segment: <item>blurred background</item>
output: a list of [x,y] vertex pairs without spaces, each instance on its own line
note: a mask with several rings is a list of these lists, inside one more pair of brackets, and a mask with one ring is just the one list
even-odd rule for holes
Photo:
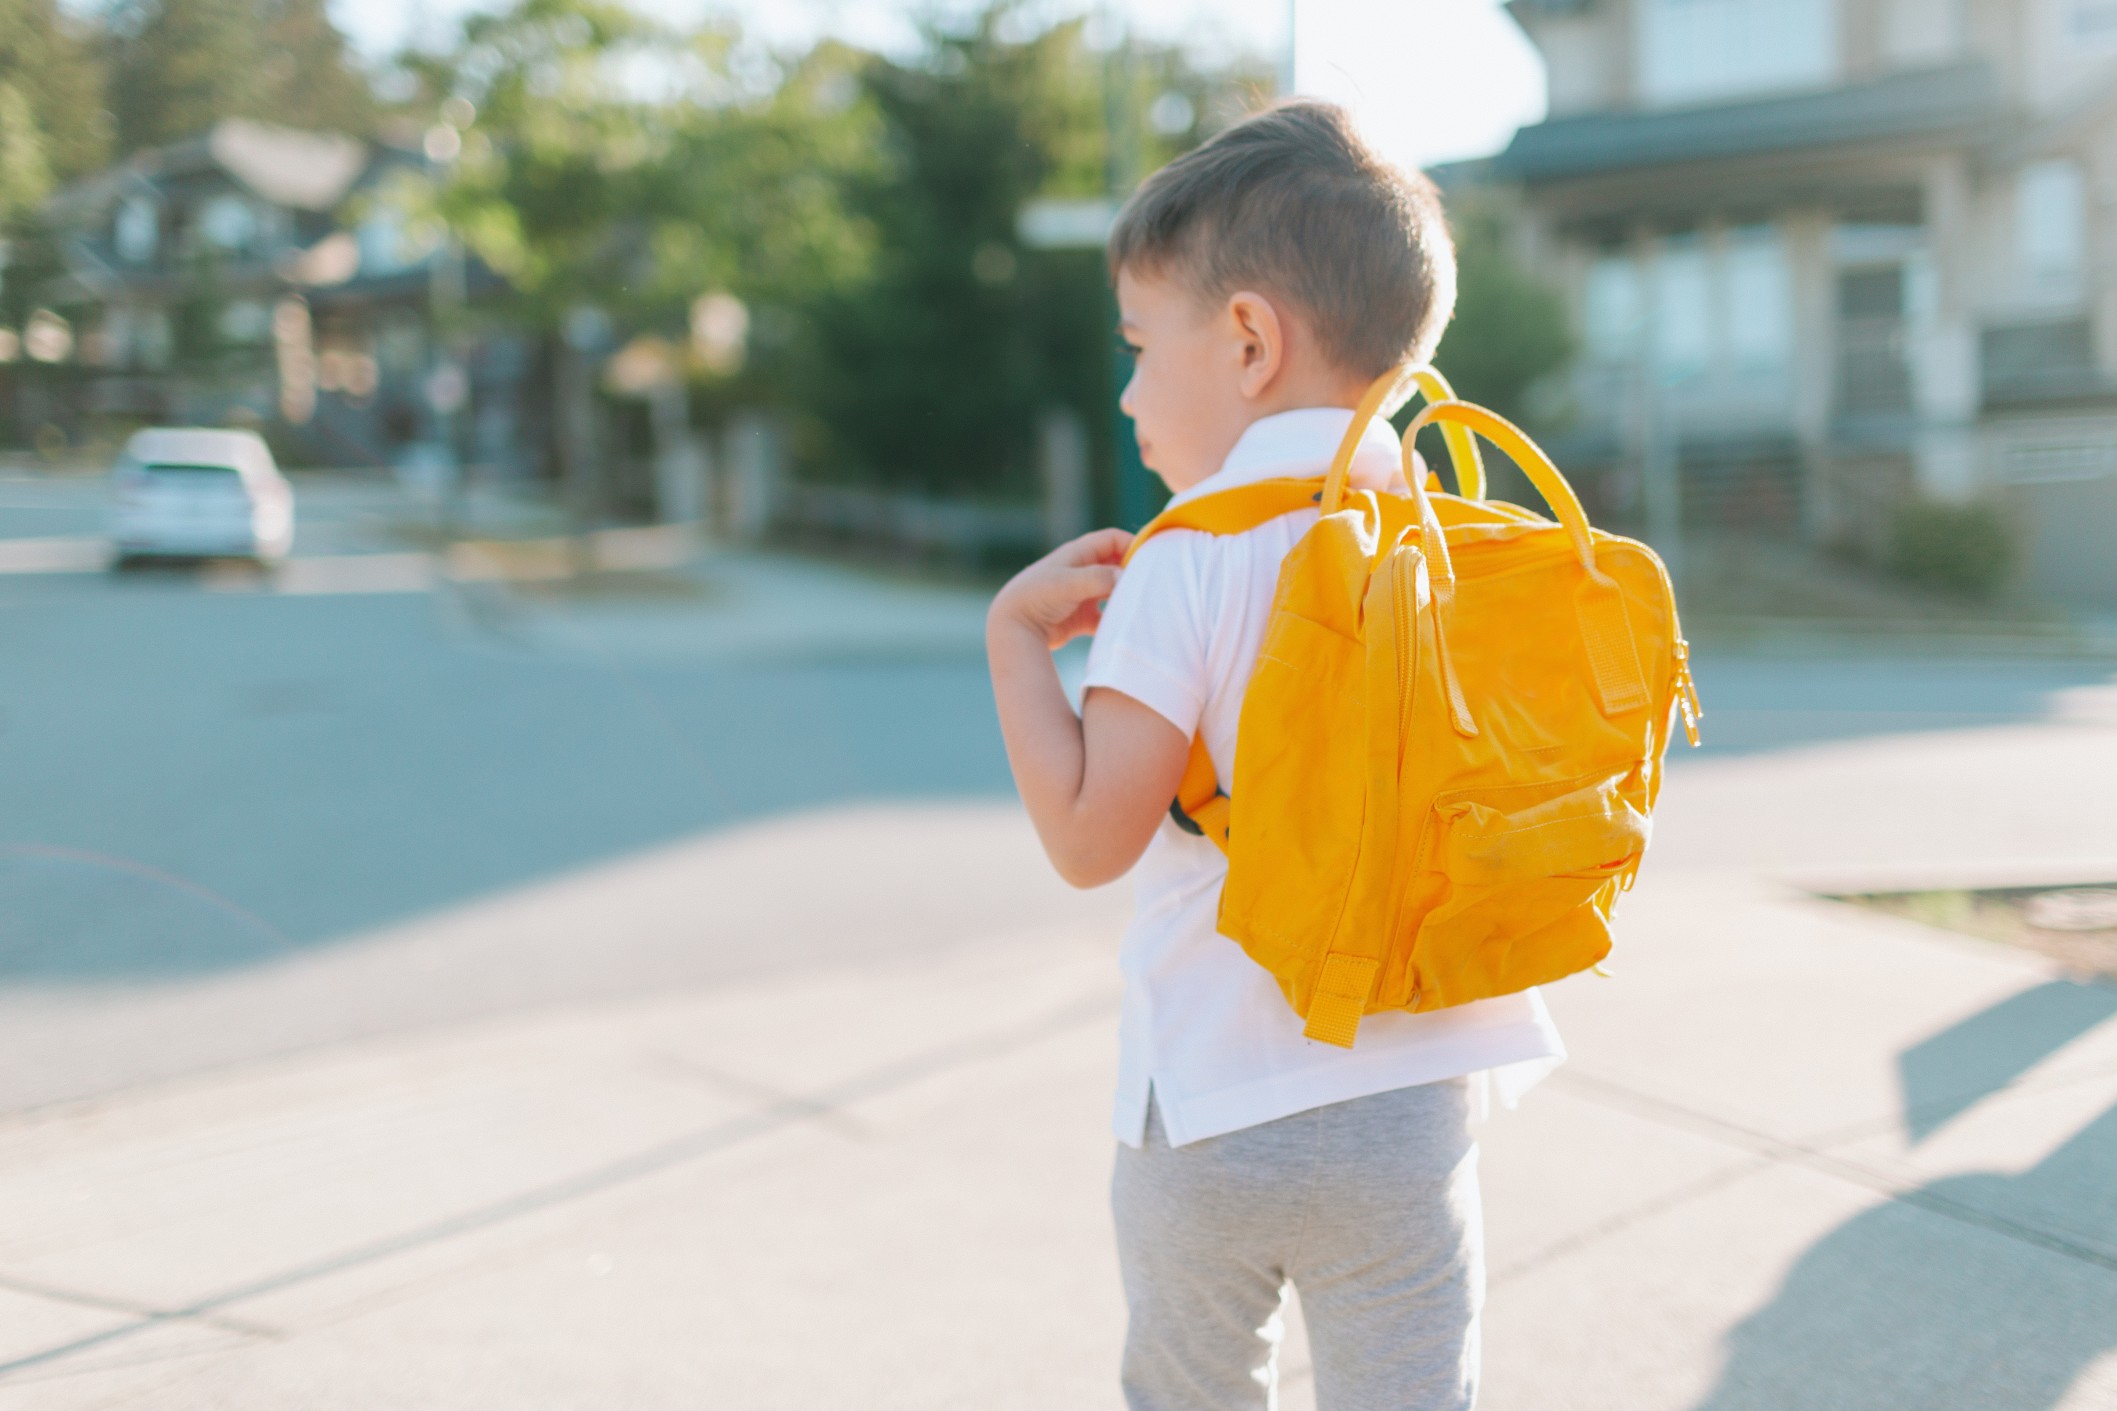
[[1110,210],[1144,173],[1289,85],[1348,103],[1390,154],[1433,169],[1449,191],[1464,252],[1463,306],[1439,361],[1464,390],[1542,433],[1612,527],[1650,533],[1684,576],[1696,617],[1983,623],[2062,636],[2117,612],[2107,407],[2117,349],[2101,273],[2100,112],[2117,25],[2092,3],[1816,0],[1762,10],[1729,0],[1626,4],[1237,5],[1000,5],[343,7],[312,3],[21,4],[7,22],[0,431],[25,468],[98,470],[141,424],[254,427],[290,469],[367,473],[443,503],[437,524],[536,503],[578,531],[624,524],[694,524],[724,539],[826,545],[944,568],[996,570],[1091,522],[1141,522],[1157,500],[1110,405],[1119,378],[1097,245]]
[[[0,1400],[38,1405],[1108,1405],[1121,1315],[1100,1204],[1120,889],[1075,896],[1052,882],[1014,803],[982,668],[983,602],[1012,568],[1094,525],[1144,523],[1163,499],[1132,447],[1101,240],[1145,173],[1287,91],[1347,103],[1377,146],[1443,185],[1462,258],[1461,302],[1435,361],[1461,393],[1519,420],[1553,452],[1601,526],[1648,539],[1674,570],[1707,710],[1705,750],[1672,762],[1663,839],[1627,920],[1628,984],[1558,991],[1577,1061],[1487,1146],[1495,1244],[1493,1406],[2083,1408],[2117,1400],[2117,439],[2117,0],[734,0],[0,0]],[[129,439],[156,426],[245,433],[183,444]],[[1504,464],[1496,493],[1537,503]]]

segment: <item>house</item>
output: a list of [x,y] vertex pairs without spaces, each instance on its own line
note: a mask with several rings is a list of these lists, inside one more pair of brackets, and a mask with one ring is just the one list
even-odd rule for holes
[[48,340],[40,361],[70,365],[18,383],[18,422],[56,424],[137,421],[258,424],[301,460],[334,465],[383,465],[416,446],[453,445],[459,453],[490,462],[518,460],[528,354],[505,336],[470,336],[449,313],[498,289],[498,280],[420,217],[436,165],[421,149],[228,118],[194,139],[145,152],[56,193],[41,214],[61,271],[38,290],[40,317],[69,336]]
[[2026,531],[2033,584],[2058,599],[2117,607],[2117,0],[1512,0],[1511,10],[1548,64],[1549,119],[1517,133],[1491,170],[1521,195],[1530,257],[1556,273],[1577,320],[1583,351],[1573,374],[1571,453],[1614,505],[1638,507],[1665,465],[1685,522],[1737,524],[1878,548],[1900,506],[1915,499],[2000,502]]

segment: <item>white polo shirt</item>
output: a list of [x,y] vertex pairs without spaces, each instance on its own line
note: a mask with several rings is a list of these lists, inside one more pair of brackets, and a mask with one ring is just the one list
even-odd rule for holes
[[[1119,1140],[1136,1148],[1143,1140],[1150,1090],[1170,1143],[1181,1145],[1339,1101],[1494,1069],[1498,1096],[1509,1105],[1565,1055],[1542,998],[1534,991],[1423,1014],[1391,1012],[1367,1016],[1352,1050],[1308,1040],[1273,978],[1215,928],[1227,863],[1217,847],[1164,821],[1135,871],[1135,914],[1122,945],[1121,1051],[1113,1130]],[[1240,706],[1263,639],[1281,561],[1318,516],[1304,509],[1231,537],[1174,529],[1141,546],[1110,598],[1090,650],[1083,688],[1119,690],[1165,717],[1188,737],[1201,731],[1224,788],[1231,790]],[[1273,415],[1250,425],[1219,471],[1177,498],[1182,501],[1261,479],[1322,474],[1351,420],[1351,411],[1318,407]],[[1352,464],[1354,485],[1385,488],[1398,476],[1399,446],[1389,426],[1378,421],[1365,434]]]

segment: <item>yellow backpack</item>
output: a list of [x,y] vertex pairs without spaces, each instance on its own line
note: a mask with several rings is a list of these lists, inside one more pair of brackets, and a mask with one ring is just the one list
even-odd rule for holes
[[[1173,812],[1228,855],[1218,928],[1274,975],[1311,1038],[1351,1047],[1364,1013],[1427,1011],[1518,991],[1593,967],[1609,952],[1609,914],[1642,861],[1673,715],[1695,745],[1699,709],[1667,571],[1646,545],[1591,528],[1576,494],[1545,454],[1508,420],[1453,396],[1431,368],[1399,368],[1369,389],[1324,479],[1262,481],[1172,506],[1142,529],[1131,550],[1169,528],[1233,535],[1295,510],[1321,506],[1321,518],[1283,560],[1265,641],[1241,708],[1231,796],[1197,738]],[[1367,424],[1417,386],[1429,400],[1403,438],[1408,496],[1347,489],[1349,466]],[[1552,506],[1557,522],[1509,504],[1486,501],[1473,432],[1507,452]],[[1461,495],[1432,492],[1414,468],[1413,439],[1429,423],[1443,427]]]

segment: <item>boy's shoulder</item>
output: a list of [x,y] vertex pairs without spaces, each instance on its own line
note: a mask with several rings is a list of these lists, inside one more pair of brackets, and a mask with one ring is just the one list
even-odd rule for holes
[[1281,561],[1296,541],[1314,524],[1317,512],[1311,506],[1246,521],[1237,521],[1213,530],[1179,525],[1160,529],[1136,547],[1126,565],[1120,588],[1135,575],[1163,589],[1181,575],[1192,577],[1233,572],[1276,576]]
[[1106,612],[1127,619],[1164,619],[1178,616],[1200,632],[1210,635],[1230,612],[1242,613],[1252,600],[1273,592],[1287,552],[1315,520],[1314,510],[1302,519],[1290,513],[1234,532],[1218,533],[1181,526],[1162,530],[1138,546],[1128,562]]

